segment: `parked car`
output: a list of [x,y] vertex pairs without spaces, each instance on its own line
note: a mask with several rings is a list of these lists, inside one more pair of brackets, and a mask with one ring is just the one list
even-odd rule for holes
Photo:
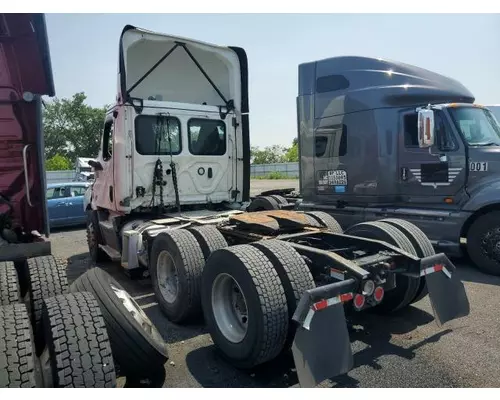
[[86,216],[83,205],[85,192],[90,184],[89,182],[70,182],[68,183],[56,183],[48,184],[46,193],[49,217],[49,222],[51,227],[61,227],[85,224],[86,220]]

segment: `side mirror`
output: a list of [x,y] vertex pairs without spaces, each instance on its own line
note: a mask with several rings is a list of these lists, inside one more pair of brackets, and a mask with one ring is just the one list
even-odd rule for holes
[[87,163],[92,167],[93,167],[95,171],[102,171],[103,169],[103,168],[100,162],[93,160],[91,160]]
[[427,109],[422,109],[418,111],[418,130],[419,148],[426,148],[430,147],[434,145],[435,138],[434,123],[434,114],[433,110]]

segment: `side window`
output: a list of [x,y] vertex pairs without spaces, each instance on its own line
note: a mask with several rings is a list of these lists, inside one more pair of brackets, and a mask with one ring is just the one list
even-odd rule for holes
[[347,133],[346,126],[342,125],[334,128],[323,128],[321,133],[315,135],[315,156],[319,158],[324,157],[341,157],[347,155]]
[[456,144],[453,138],[451,128],[446,119],[446,116],[440,111],[435,113],[435,130],[436,144],[440,151],[452,151],[456,149]]
[[102,147],[102,156],[104,161],[106,161],[110,160],[112,156],[113,136],[113,121],[112,119],[105,121],[105,123],[102,142],[103,149]]
[[67,192],[66,187],[54,187],[56,188],[48,189],[47,196],[49,199],[49,192],[52,191],[51,196],[50,198],[54,199],[67,197]]
[[404,141],[405,147],[410,148],[419,147],[418,134],[418,113],[414,112],[415,113],[408,114],[404,116],[403,125],[404,137]]
[[71,187],[70,191],[71,193],[71,197],[75,197],[82,196],[85,194],[86,188],[82,186],[76,186],[72,187]]
[[[444,151],[452,151],[456,149],[456,144],[453,138],[451,129],[445,116],[441,111],[435,111],[435,129],[436,145],[439,150]],[[418,113],[414,112],[415,113],[408,114],[404,116],[404,139],[405,147],[410,148],[419,148],[418,135]],[[426,148],[425,151],[429,151]]]
[[55,197],[54,195],[55,189],[56,188],[49,188],[48,190],[47,188],[46,197],[47,199],[51,199]]
[[226,154],[226,127],[224,122],[218,120],[200,119],[191,119],[188,123],[189,151],[194,155],[207,155],[218,156]]
[[316,93],[322,93],[340,90],[347,89],[349,86],[349,82],[345,76],[341,75],[330,75],[321,77],[316,80]]

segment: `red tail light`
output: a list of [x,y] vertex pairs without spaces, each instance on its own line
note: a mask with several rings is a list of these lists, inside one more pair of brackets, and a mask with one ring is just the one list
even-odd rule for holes
[[361,294],[356,294],[353,301],[354,307],[359,310],[359,309],[363,308],[363,307],[365,303],[365,297]]
[[380,286],[375,289],[373,296],[376,302],[381,302],[384,296],[384,289]]

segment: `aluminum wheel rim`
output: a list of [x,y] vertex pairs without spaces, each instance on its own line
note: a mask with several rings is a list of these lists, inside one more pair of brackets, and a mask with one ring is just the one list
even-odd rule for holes
[[500,228],[495,228],[490,230],[482,237],[481,244],[481,249],[484,255],[490,259],[496,262],[500,261]]
[[224,273],[217,276],[212,285],[212,308],[214,315],[215,321],[220,331],[226,339],[233,343],[239,343],[245,338],[248,327],[248,310],[245,297],[240,287],[234,278],[228,274]]
[[134,319],[148,334],[152,338],[157,341],[161,341],[163,340],[159,332],[149,318],[137,303],[130,295],[129,293],[124,290],[119,288],[112,284],[109,285],[115,294],[122,302],[127,311],[132,315]]
[[157,278],[160,292],[164,300],[168,303],[174,303],[177,297],[179,288],[177,268],[173,259],[169,252],[164,250],[159,253],[157,264]]

